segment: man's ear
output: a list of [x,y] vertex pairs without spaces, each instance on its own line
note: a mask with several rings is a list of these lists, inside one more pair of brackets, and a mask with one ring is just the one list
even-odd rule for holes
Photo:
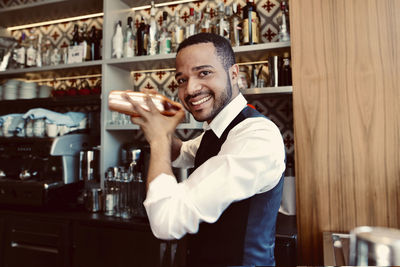
[[231,66],[229,70],[231,80],[233,85],[237,85],[238,81],[239,73],[239,68],[237,64],[235,64]]

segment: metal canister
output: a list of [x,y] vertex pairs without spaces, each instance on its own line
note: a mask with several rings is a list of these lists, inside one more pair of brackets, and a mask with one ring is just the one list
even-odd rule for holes
[[350,235],[350,246],[349,265],[368,266],[400,266],[400,230],[391,228],[362,226],[354,229]]

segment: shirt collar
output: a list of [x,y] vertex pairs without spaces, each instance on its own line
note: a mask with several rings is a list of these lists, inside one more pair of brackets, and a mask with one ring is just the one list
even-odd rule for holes
[[215,134],[219,139],[224,131],[235,117],[246,107],[247,103],[246,99],[244,97],[240,92],[239,95],[234,98],[229,104],[222,109],[212,121],[209,125],[207,122],[204,122],[203,127],[204,130],[212,129]]

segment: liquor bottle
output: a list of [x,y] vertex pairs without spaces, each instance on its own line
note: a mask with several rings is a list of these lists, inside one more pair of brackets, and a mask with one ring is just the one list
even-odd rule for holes
[[247,0],[247,4],[246,5],[243,9],[243,44],[247,45],[256,44],[260,42],[259,32],[260,20],[256,7],[254,3],[254,0]]
[[229,23],[226,18],[225,12],[225,8],[223,3],[221,1],[218,6],[218,11],[216,23],[217,34],[228,39],[229,41]]
[[242,20],[238,13],[237,5],[237,1],[232,4],[232,14],[229,19],[230,23],[229,22],[230,28],[230,37],[231,45],[234,46],[240,46],[240,40],[242,35],[241,20]]
[[123,53],[123,38],[122,29],[122,25],[121,21],[118,21],[116,28],[115,34],[114,34],[112,42],[113,44],[113,51],[112,55],[117,58],[121,58]]
[[281,22],[279,26],[280,30],[279,31],[279,41],[281,42],[285,42],[290,41],[290,37],[287,25],[288,25],[287,21],[286,12],[286,3],[284,0],[281,4],[281,10],[282,14],[281,18]]
[[207,5],[205,12],[203,13],[203,17],[201,21],[201,25],[200,32],[207,33],[211,33],[211,24],[210,11],[210,7]]
[[42,39],[41,55],[42,61],[42,65],[44,66],[48,66],[50,65],[50,61],[52,46],[52,44],[50,40],[47,36],[44,36]]
[[195,34],[196,34],[196,21],[195,17],[194,8],[190,8],[190,13],[186,28],[186,38],[187,38]]
[[37,52],[35,45],[36,38],[32,31],[29,37],[29,46],[26,51],[26,67],[32,67],[36,66],[36,62]]
[[150,26],[149,31],[149,35],[148,54],[151,55],[156,55],[158,51],[157,52],[158,41],[157,36],[158,38],[157,28],[156,13],[156,9],[154,3],[154,1],[151,1],[150,17],[150,21],[149,26]]
[[85,22],[81,27],[80,31],[81,41],[80,45],[82,46],[83,56],[83,60],[86,61],[90,61],[91,59],[91,54],[90,47],[89,43],[90,43],[88,32],[88,26]]
[[79,33],[79,28],[78,24],[75,24],[74,27],[72,35],[73,35],[73,36],[70,43],[71,46],[75,46],[80,44],[81,43],[81,39]]
[[149,27],[146,23],[142,15],[140,24],[138,28],[136,37],[137,43],[137,55],[147,55],[148,43],[148,39]]
[[164,11],[163,14],[163,20],[159,38],[159,53],[162,54],[167,54],[171,53],[171,35],[167,27],[167,22],[168,12]]
[[288,86],[292,85],[292,72],[290,64],[290,60],[289,53],[284,53],[282,61],[283,61],[283,63],[281,69],[279,73],[279,86]]
[[185,34],[184,28],[182,27],[179,14],[178,11],[175,11],[175,15],[170,25],[171,25],[171,31],[170,29],[171,34],[172,50],[174,52],[176,52],[180,43],[183,41]]
[[133,57],[135,53],[135,39],[134,34],[132,30],[132,25],[133,21],[132,17],[128,17],[124,40],[124,52],[123,56],[126,58]]
[[91,60],[99,60],[100,58],[100,40],[98,37],[98,32],[95,26],[92,26],[92,27],[89,33],[89,44],[90,48]]
[[24,33],[22,33],[21,37],[16,47],[14,48],[13,53],[13,61],[15,62],[15,66],[13,67],[19,68],[23,68],[25,67],[26,57],[26,34]]

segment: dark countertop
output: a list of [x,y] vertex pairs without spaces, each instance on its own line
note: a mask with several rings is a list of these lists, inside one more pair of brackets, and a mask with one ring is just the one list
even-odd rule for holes
[[107,216],[100,212],[96,213],[87,212],[83,207],[77,206],[73,207],[53,208],[40,208],[36,207],[14,206],[1,205],[0,208],[0,215],[26,216],[38,218],[42,217],[44,218],[58,220],[70,220],[88,224],[95,226],[115,227],[119,228],[150,231],[150,226],[147,218],[137,218],[125,219],[118,217]]

